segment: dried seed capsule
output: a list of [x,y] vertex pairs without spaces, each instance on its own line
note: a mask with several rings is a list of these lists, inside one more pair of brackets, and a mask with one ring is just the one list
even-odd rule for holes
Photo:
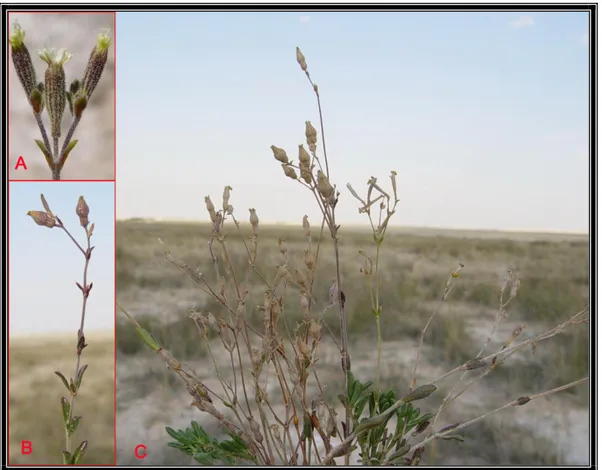
[[80,196],[76,208],[76,214],[80,220],[80,224],[85,228],[88,224],[89,207],[87,204],[83,196]]
[[284,241],[284,240],[279,238],[278,240],[278,244],[279,250],[281,253],[281,254],[286,255],[287,253],[287,247]]
[[311,158],[309,154],[305,149],[303,145],[299,145],[299,162],[304,165],[308,167],[309,167],[311,162]]
[[284,172],[286,176],[290,178],[295,180],[297,179],[297,175],[293,167],[283,163],[282,166]]
[[334,191],[333,187],[324,173],[320,170],[318,170],[318,190],[324,199],[328,199],[329,197],[333,195]]
[[273,152],[274,156],[274,158],[284,164],[290,163],[289,162],[289,160],[285,150],[275,146],[273,145],[270,147]]
[[312,125],[310,121],[306,121],[305,123],[306,129],[305,133],[306,135],[307,143],[310,147],[311,150],[311,144],[315,145],[317,142],[317,132],[315,128]]
[[228,211],[229,206],[230,208],[229,201],[230,197],[232,188],[231,186],[225,186],[223,194],[223,211]]
[[111,40],[108,35],[109,29],[101,30],[101,31],[97,38],[97,42],[91,54],[85,70],[82,82],[82,87],[87,98],[89,99],[99,82],[107,60],[108,54],[108,49],[111,43]]
[[45,90],[46,106],[51,124],[51,136],[58,139],[61,135],[61,122],[66,104],[66,95],[65,74],[63,66],[71,57],[71,54],[62,49],[57,52],[53,49],[45,49],[39,53],[41,59],[48,64],[45,74]]
[[310,224],[308,220],[308,216],[306,215],[304,215],[303,220],[303,228],[307,237],[310,237],[311,235],[311,228]]
[[36,224],[41,226],[45,226],[49,228],[53,228],[56,224],[55,218],[49,216],[46,212],[40,211],[28,211],[27,214],[33,219]]
[[304,261],[307,268],[311,271],[314,269],[315,265],[315,258],[311,250],[309,249],[305,249]]
[[11,48],[13,62],[17,74],[25,92],[29,100],[32,91],[36,88],[37,83],[35,71],[30,54],[24,43],[24,39],[26,35],[24,31],[17,22],[15,22],[13,32],[10,34],[9,41]]
[[210,196],[206,196],[205,199],[206,207],[210,216],[211,221],[215,223],[217,220],[217,216],[215,211],[215,207],[210,198]]

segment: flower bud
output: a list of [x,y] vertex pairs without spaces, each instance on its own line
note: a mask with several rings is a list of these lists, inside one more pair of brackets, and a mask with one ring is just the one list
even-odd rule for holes
[[36,75],[30,54],[24,43],[25,32],[16,21],[13,30],[9,37],[9,41],[11,48],[13,64],[18,77],[28,98],[30,97],[32,92],[36,86]]
[[40,211],[28,211],[27,213],[34,221],[37,225],[41,226],[45,226],[49,228],[53,228],[56,224],[55,218],[49,216],[46,212]]
[[76,208],[76,215],[79,217],[81,226],[85,227],[89,224],[88,218],[89,212],[89,208],[83,196],[80,196]]
[[108,49],[111,43],[111,40],[108,35],[109,30],[101,30],[101,31],[97,38],[97,43],[90,56],[84,72],[84,76],[82,80],[82,88],[87,98],[89,99],[99,82],[106,63],[108,55]]
[[281,163],[285,164],[289,163],[289,160],[285,150],[276,146],[272,145],[271,149],[273,152],[275,159],[281,162]]
[[88,100],[84,93],[80,91],[75,96],[73,103],[73,114],[77,119],[81,119],[82,114],[86,107],[88,102]]
[[300,47],[296,47],[296,58],[302,70],[305,72],[307,71],[307,66],[306,61],[304,56],[299,48]]
[[258,227],[259,221],[258,217],[256,213],[256,209],[252,208],[249,209],[250,215],[250,219],[249,219],[252,226],[254,236],[255,235],[257,235],[258,231]]
[[40,114],[43,109],[43,94],[36,86],[31,92],[29,97],[29,101],[35,114]]
[[58,139],[61,135],[61,123],[66,103],[65,73],[63,65],[71,58],[71,54],[62,49],[57,52],[53,49],[45,49],[39,52],[40,58],[49,65],[45,73],[45,90],[46,106],[51,125],[51,133],[52,137]]

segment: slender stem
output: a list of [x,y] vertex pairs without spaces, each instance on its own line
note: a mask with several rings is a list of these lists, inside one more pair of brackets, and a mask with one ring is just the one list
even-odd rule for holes
[[[87,250],[84,255],[85,257],[85,261],[83,275],[82,306],[80,324],[78,335],[78,342],[79,344],[79,338],[84,336],[84,328],[88,295],[88,291],[87,276],[90,259],[90,248],[91,250],[90,239],[86,227],[83,228],[86,232],[87,244]],[[74,381],[75,383],[80,369],[81,355],[81,351],[78,344],[78,352],[76,362],[74,377]],[[71,421],[74,415],[74,410],[76,394],[72,392],[70,403],[69,423]],[[69,435],[66,430],[66,449],[69,453],[71,451],[70,446],[71,442]],[[73,238],[67,230],[63,227],[64,230],[71,238],[81,250],[81,248],[77,242]]]
[[61,159],[65,158],[65,152],[67,149],[72,139],[74,133],[81,119],[81,117],[74,117],[66,136],[61,150],[60,157]]
[[380,309],[379,280],[379,268],[380,250],[382,242],[379,240],[377,243],[376,257],[375,268],[376,285],[375,290],[376,290],[374,311],[377,329],[377,370],[376,385],[377,391],[380,391],[381,362],[381,347],[382,339],[381,332]]
[[[487,417],[513,406],[521,406],[519,399],[516,399],[496,409],[492,410],[452,428],[444,432],[437,432],[426,438],[421,442],[416,444],[409,449],[408,454],[410,454],[420,447],[422,447],[431,441],[448,435],[454,433],[475,423],[481,421]],[[568,384],[534,395],[520,398],[528,398],[528,400],[525,404],[538,398],[540,398],[562,391],[577,385],[589,379],[589,377],[585,377]]]
[[45,127],[41,118],[41,114],[38,114],[34,112],[34,116],[39,128],[44,144],[48,152],[51,152],[51,149],[49,140]]

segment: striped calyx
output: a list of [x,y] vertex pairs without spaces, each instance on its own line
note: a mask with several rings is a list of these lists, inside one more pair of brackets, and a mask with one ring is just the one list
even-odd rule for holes
[[62,49],[57,52],[53,49],[45,49],[39,53],[41,59],[48,64],[45,74],[45,95],[47,111],[49,115],[51,126],[51,134],[53,138],[59,138],[61,134],[61,123],[66,104],[66,85],[65,74],[63,65],[71,58],[71,54]]
[[89,99],[99,82],[107,60],[108,54],[108,49],[111,43],[111,40],[108,35],[109,30],[102,30],[97,39],[97,43],[91,54],[85,70],[82,82],[82,87],[87,98]]
[[30,54],[24,42],[25,32],[18,23],[14,23],[14,28],[10,35],[9,40],[11,48],[13,62],[16,72],[29,100],[32,91],[33,91],[37,84],[35,71]]

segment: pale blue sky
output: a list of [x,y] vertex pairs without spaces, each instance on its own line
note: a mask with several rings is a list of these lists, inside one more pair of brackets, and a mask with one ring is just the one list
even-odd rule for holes
[[248,219],[248,207],[255,207],[262,222],[300,222],[305,213],[317,224],[318,213],[310,193],[284,177],[269,148],[273,144],[284,148],[296,159],[297,145],[304,142],[304,120],[310,120],[318,127],[317,113],[311,88],[295,60],[295,46],[300,46],[322,95],[331,171],[342,195],[338,208],[340,223],[366,224],[344,186],[349,181],[359,191],[372,174],[386,184],[390,169],[397,170],[400,203],[394,224],[427,227],[586,232],[588,228],[588,13],[524,12],[424,12],[348,13],[310,12],[118,13],[116,30],[117,86],[117,217],[207,220],[202,197],[209,194],[219,203],[224,184],[234,187],[232,202],[240,218]]
[[89,221],[96,223],[91,245],[95,246],[88,270],[88,280],[94,284],[88,300],[85,330],[113,330],[114,324],[114,183],[79,183],[66,181],[41,183],[19,182],[10,182],[10,292],[10,335],[49,332],[77,332],[80,323],[82,296],[74,281],[82,283],[84,257],[74,244],[62,230],[55,228],[50,229],[36,225],[30,217],[26,215],[29,210],[43,210],[39,194],[44,195],[52,211],[60,218],[77,241],[85,248],[85,235],[75,211],[79,196],[83,195],[90,208]]

